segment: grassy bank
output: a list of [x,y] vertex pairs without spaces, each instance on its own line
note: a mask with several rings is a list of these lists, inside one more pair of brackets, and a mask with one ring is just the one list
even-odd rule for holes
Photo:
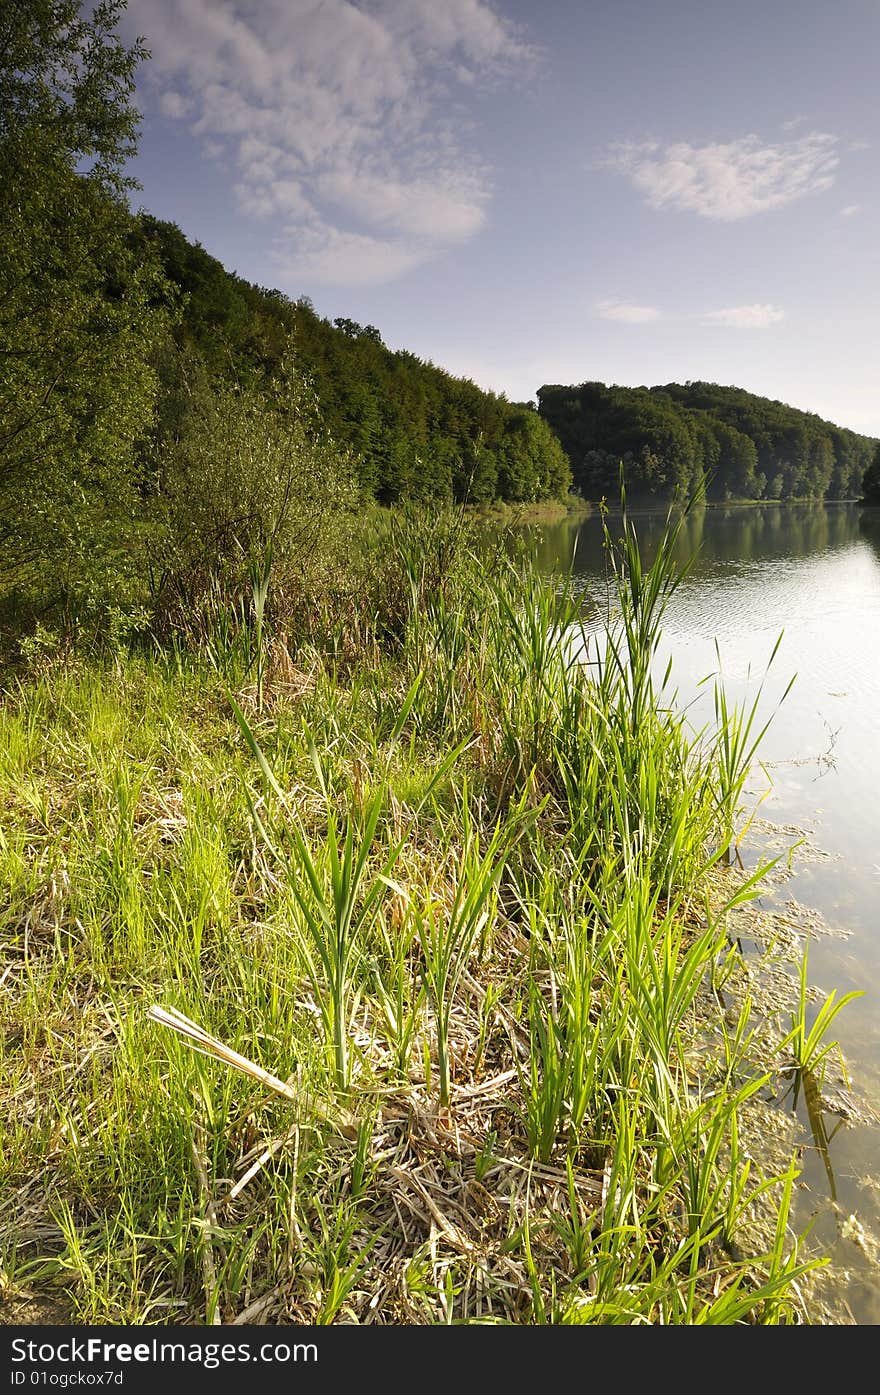
[[474,517],[479,521],[505,526],[520,524],[558,523],[567,518],[579,518],[588,516],[598,509],[600,505],[592,503],[574,494],[570,494],[564,499],[521,504],[500,502],[476,506],[472,510]]
[[[600,619],[571,585],[547,583],[528,563],[469,547],[460,522],[392,527],[369,554],[373,588],[361,606],[263,607],[260,576],[238,610],[206,612],[188,633],[84,655],[43,637],[7,681],[0,717],[3,980],[2,1282],[8,1322],[191,1323],[218,1322],[787,1323],[802,1319],[800,1246],[787,1221],[797,1165],[765,1177],[740,1144],[738,1114],[768,1080],[752,1059],[749,1007],[725,1016],[724,983],[737,963],[726,916],[755,886],[728,875],[753,737],[747,715],[717,704],[718,728],[696,739],[656,685],[651,666],[665,604],[677,582],[670,537],[646,574],[630,526],[608,555],[616,576],[609,615]],[[757,1205],[773,1217],[760,1246],[749,1220]],[[778,1050],[821,1050],[803,1031]]]

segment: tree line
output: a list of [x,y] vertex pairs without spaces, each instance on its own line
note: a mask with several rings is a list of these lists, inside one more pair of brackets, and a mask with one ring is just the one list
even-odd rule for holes
[[[328,435],[355,456],[359,482],[368,495],[387,505],[403,499],[481,503],[493,501],[528,502],[563,496],[571,485],[568,463],[556,437],[531,404],[513,403],[410,353],[388,349],[375,325],[362,325],[347,317],[321,318],[307,296],[294,300],[275,289],[253,285],[224,266],[174,224],[143,215],[137,221],[137,234],[148,258],[156,255],[168,280],[180,294],[181,314],[174,336],[178,358],[165,376],[200,371],[212,379],[270,383],[287,351],[293,349],[297,371],[313,385]],[[174,401],[159,404],[166,428],[174,425]]]
[[864,477],[878,444],[874,440],[787,405],[734,387],[700,381],[634,389],[590,381],[575,386],[543,385],[538,391],[539,414],[559,436],[570,462],[575,488],[587,498],[613,497],[618,488],[620,461],[624,463],[627,488],[632,496],[662,499],[686,496],[703,487],[709,499],[852,499],[861,497]]

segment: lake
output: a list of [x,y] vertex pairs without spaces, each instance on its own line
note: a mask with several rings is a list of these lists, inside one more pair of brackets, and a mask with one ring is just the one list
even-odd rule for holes
[[[712,714],[712,676],[720,669],[730,699],[750,703],[760,692],[760,723],[771,717],[750,786],[751,808],[757,808],[756,830],[742,845],[746,864],[760,856],[762,821],[806,832],[811,854],[793,852],[793,876],[768,897],[790,898],[819,912],[834,933],[809,938],[809,979],[823,994],[860,989],[865,995],[844,1007],[830,1031],[845,1053],[853,1093],[869,1115],[880,1121],[880,587],[880,511],[847,503],[703,507],[684,520],[677,555],[690,566],[665,616],[663,666],[672,657],[671,685],[697,727]],[[832,1113],[824,1119],[821,1149],[804,1115],[803,1177],[797,1222],[814,1221],[813,1237],[841,1275],[837,1300],[858,1324],[880,1322],[880,1270],[876,1245],[880,1227],[880,1122],[844,1123]],[[531,546],[546,571],[572,567],[586,589],[600,598],[605,595],[605,561],[599,516],[527,528]],[[665,514],[632,510],[646,561],[651,559],[664,528]]]

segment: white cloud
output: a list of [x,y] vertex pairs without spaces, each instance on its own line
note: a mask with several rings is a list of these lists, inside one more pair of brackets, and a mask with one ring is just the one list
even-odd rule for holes
[[160,93],[159,106],[162,114],[172,119],[180,119],[188,115],[192,110],[192,101],[176,90],[169,89]]
[[661,318],[661,312],[655,307],[641,305],[612,298],[606,298],[596,304],[596,313],[600,318],[608,320],[631,324],[639,324],[653,322]]
[[430,248],[409,246],[402,242],[341,230],[318,219],[310,226],[295,225],[276,243],[273,255],[281,280],[300,285],[304,283],[356,286],[383,284],[407,272],[431,256]]
[[336,169],[319,178],[318,187],[322,195],[377,227],[385,227],[420,238],[431,239],[440,228],[446,241],[464,240],[479,231],[485,220],[484,206],[489,193],[476,177],[436,171],[433,178],[417,179],[408,183],[388,175],[384,177],[351,169]]
[[354,256],[364,257],[357,280],[384,280],[477,233],[484,224],[491,187],[487,171],[466,150],[456,92],[528,72],[537,57],[516,26],[484,0],[371,0],[369,7],[339,0],[138,0],[136,27],[146,35],[153,58],[145,73],[161,87],[160,105],[167,116],[190,119],[190,128],[229,168],[231,185],[242,209],[255,217],[285,217],[286,229],[281,265],[293,274],[333,281],[335,266],[340,280],[351,284]]
[[783,310],[770,304],[755,304],[725,308],[709,312],[703,318],[703,323],[709,325],[726,326],[738,329],[764,329],[783,320],[785,315]]
[[442,55],[458,55],[464,73],[473,78],[473,65],[483,66],[497,74],[518,70],[524,56],[534,58],[537,54],[524,40],[515,26],[483,0],[420,0],[380,0],[377,9],[396,34],[406,37],[429,52]]
[[700,145],[681,143],[662,146],[656,142],[623,142],[612,148],[605,164],[625,174],[653,208],[689,211],[713,220],[733,221],[783,206],[799,198],[830,188],[839,159],[836,152],[837,136],[816,132],[770,146],[752,134],[731,142]]
[[314,206],[305,195],[300,181],[292,178],[278,178],[260,179],[253,169],[249,169],[246,177],[232,186],[241,209],[249,215],[258,218],[269,218],[279,215],[310,222],[316,217]]
[[844,218],[850,218],[860,212],[861,208],[861,204],[850,204],[840,209],[840,216]]

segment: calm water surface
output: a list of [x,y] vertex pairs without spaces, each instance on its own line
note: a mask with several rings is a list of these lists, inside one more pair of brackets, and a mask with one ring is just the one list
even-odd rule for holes
[[[700,681],[718,672],[717,641],[725,687],[731,700],[754,699],[763,680],[760,713],[773,719],[759,751],[767,772],[756,771],[751,788],[763,818],[810,831],[810,841],[827,856],[793,861],[794,875],[778,893],[820,911],[830,926],[850,932],[809,941],[809,978],[822,992],[864,990],[836,1019],[831,1033],[844,1048],[854,1093],[880,1121],[880,614],[880,511],[847,504],[704,508],[687,519],[680,541],[680,560],[690,559],[690,569],[674,598],[664,623],[664,651],[673,658],[672,685],[697,724],[711,716],[711,684]],[[845,1124],[831,1114],[823,1122],[831,1138],[824,1158],[806,1132],[800,1221],[814,1215],[814,1237],[844,1272],[838,1297],[857,1323],[880,1323],[880,1269],[870,1242],[880,1231],[880,1123]],[[528,531],[537,556],[548,570],[573,567],[589,590],[605,595],[601,521],[593,517]],[[652,557],[665,522],[663,515],[635,512],[634,518],[646,558]],[[865,1246],[854,1241],[853,1215],[867,1237]],[[783,638],[769,671],[767,665],[780,634]],[[779,702],[793,674],[792,690]]]

